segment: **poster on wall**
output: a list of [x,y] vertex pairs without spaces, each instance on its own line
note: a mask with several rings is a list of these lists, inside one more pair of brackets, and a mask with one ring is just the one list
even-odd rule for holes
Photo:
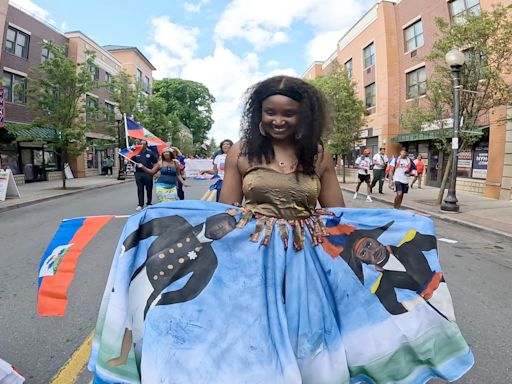
[[3,128],[5,125],[5,89],[4,87],[0,87],[0,128]]
[[483,143],[476,146],[473,155],[473,164],[472,177],[480,179],[486,179],[487,175],[488,155],[488,143]]
[[21,198],[20,193],[15,182],[11,169],[5,169],[7,170],[0,169],[0,201],[4,201],[8,197],[14,197]]
[[471,150],[467,151],[461,151],[458,153],[457,170],[457,174],[458,176],[467,177],[471,177],[472,163],[472,154]]

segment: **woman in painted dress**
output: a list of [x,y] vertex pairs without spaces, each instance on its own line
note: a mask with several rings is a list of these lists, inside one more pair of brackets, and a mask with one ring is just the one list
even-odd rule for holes
[[185,186],[179,161],[175,157],[174,152],[172,148],[165,148],[162,153],[160,160],[156,163],[152,169],[147,168],[142,164],[137,164],[137,167],[141,168],[146,172],[153,175],[159,172],[159,176],[156,182],[156,194],[158,203],[162,202],[178,200],[179,199],[178,192],[178,182]]
[[473,365],[473,355],[457,327],[450,297],[439,263],[434,229],[431,220],[420,215],[388,209],[345,209],[330,154],[325,150],[321,141],[328,123],[325,99],[317,89],[300,79],[279,75],[258,83],[249,90],[245,106],[242,140],[233,146],[226,159],[226,175],[219,202],[183,201],[149,208],[129,219],[119,242],[100,311],[89,368],[95,372],[95,383],[214,383],[255,384],[425,383],[434,377],[454,382]]

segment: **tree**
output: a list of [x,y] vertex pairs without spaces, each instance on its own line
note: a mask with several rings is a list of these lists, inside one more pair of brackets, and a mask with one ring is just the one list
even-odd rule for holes
[[[344,162],[344,166],[346,163],[346,158],[359,138],[359,129],[365,125],[365,116],[367,112],[362,101],[357,96],[355,90],[355,83],[350,80],[345,72],[337,66],[329,74],[321,76],[312,81],[314,85],[323,91],[329,100],[332,117],[332,130],[327,137],[327,145],[329,150],[334,154],[343,156]],[[345,182],[345,166],[343,168],[343,182]]]
[[200,83],[188,80],[167,78],[160,80],[156,80],[153,85],[153,91],[155,95],[164,99],[167,105],[167,114],[173,114],[185,125],[192,131],[194,143],[202,143],[207,139],[207,135],[213,123],[211,104],[215,102],[215,98],[211,94],[207,87]]
[[152,95],[148,96],[142,96],[139,101],[139,107],[135,111],[134,118],[159,138],[167,142],[174,142],[173,138],[174,138],[179,127],[174,118],[170,117],[167,113],[166,103],[165,100],[157,96]]
[[28,82],[29,108],[41,113],[33,121],[34,126],[50,128],[56,130],[55,142],[49,144],[60,157],[62,172],[62,187],[66,189],[65,165],[68,161],[69,156],[81,154],[85,146],[85,132],[90,129],[91,124],[85,120],[85,112],[94,113],[95,111],[90,108],[85,107],[84,98],[86,93],[96,88],[97,84],[91,72],[96,66],[94,62],[94,52],[86,51],[86,60],[82,63],[76,63],[66,56],[64,47],[58,46],[51,42],[46,42],[41,45],[53,54],[53,58],[46,60],[38,66],[33,77],[29,77]]
[[131,78],[126,72],[123,71],[112,77],[112,81],[109,85],[110,99],[116,103],[118,108],[121,113],[130,116],[135,113],[139,100],[141,91],[140,90],[140,85],[132,83]]
[[504,6],[498,5],[490,12],[482,11],[480,15],[468,15],[464,20],[451,24],[442,18],[436,18],[436,24],[441,34],[426,59],[435,64],[435,69],[427,84],[427,93],[425,99],[406,110],[401,117],[401,127],[415,131],[420,131],[428,127],[438,128],[437,146],[450,154],[438,197],[438,203],[441,203],[451,167],[453,156],[450,145],[452,128],[447,119],[451,118],[453,99],[450,70],[444,62],[444,55],[454,47],[464,51],[466,59],[460,74],[461,97],[460,104],[460,148],[464,149],[472,145],[482,134],[481,121],[491,113],[494,108],[512,103],[512,86],[510,82],[512,71],[512,5]]

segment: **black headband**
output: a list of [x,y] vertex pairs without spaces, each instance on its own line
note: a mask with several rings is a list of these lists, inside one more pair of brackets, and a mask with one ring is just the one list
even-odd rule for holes
[[280,95],[288,97],[300,103],[303,99],[303,95],[299,92],[295,90],[291,89],[281,88],[270,88],[263,94],[262,99],[263,100],[271,96],[276,95]]

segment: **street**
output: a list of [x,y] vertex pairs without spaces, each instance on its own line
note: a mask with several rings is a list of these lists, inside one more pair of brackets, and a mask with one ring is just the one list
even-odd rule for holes
[[[37,273],[40,258],[57,229],[62,219],[89,215],[113,214],[118,215],[133,214],[136,204],[136,191],[134,181],[119,185],[85,192],[1,213],[0,220],[1,267],[0,272],[0,357],[17,366],[27,379],[26,383],[49,383],[74,352],[84,341],[94,328],[101,298],[117,240],[126,219],[114,219],[89,243],[80,258],[74,279],[68,293],[69,303],[65,317],[38,317],[36,313]],[[510,330],[512,315],[512,299],[506,287],[510,287],[512,264],[512,241],[465,227],[436,220],[439,250],[446,278],[452,294],[459,326],[475,352],[476,366],[459,383],[508,383],[512,375],[510,357],[512,353],[512,334]],[[191,187],[185,189],[186,198],[200,199],[210,182],[189,180]],[[362,195],[356,201],[346,192],[345,200],[347,207],[387,208],[391,206],[379,202],[367,203]]]

